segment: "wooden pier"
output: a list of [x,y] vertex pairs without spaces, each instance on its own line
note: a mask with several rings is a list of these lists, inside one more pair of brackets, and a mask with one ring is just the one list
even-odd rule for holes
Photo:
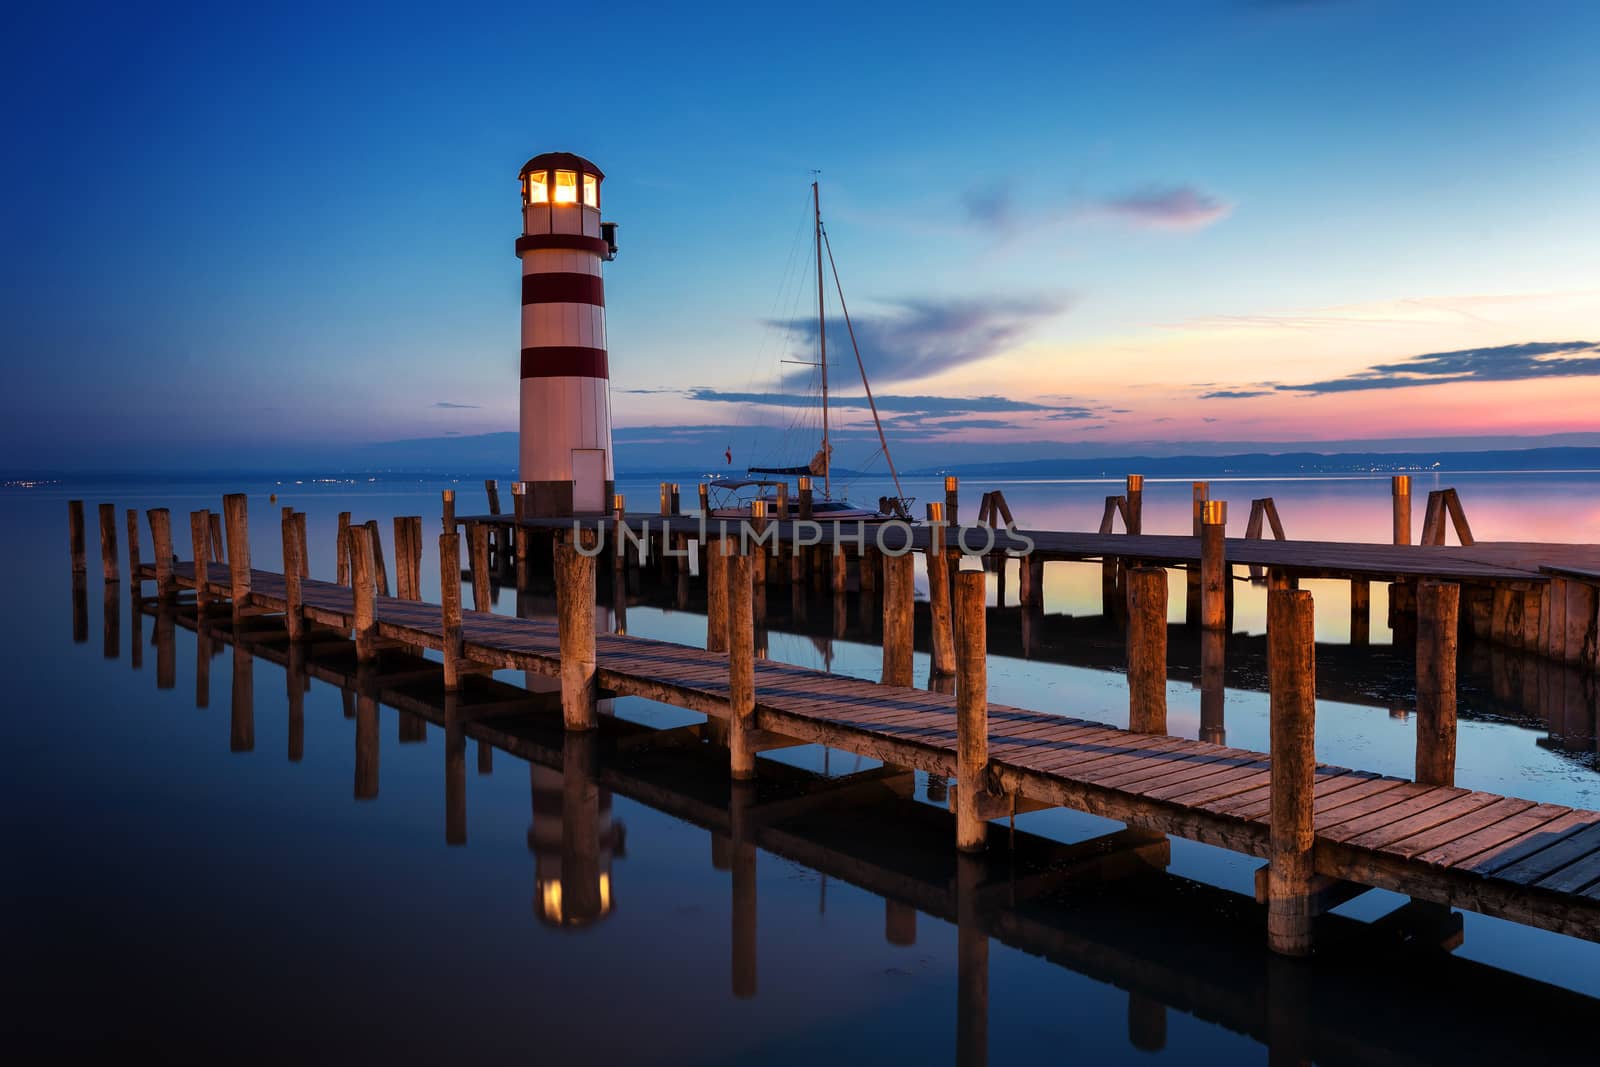
[[[560,708],[567,730],[592,730],[599,694],[642,696],[707,716],[707,736],[728,747],[731,777],[755,775],[759,751],[815,743],[955,780],[956,847],[981,852],[988,820],[1058,805],[1124,822],[1144,832],[1173,834],[1265,859],[1258,890],[1268,906],[1268,944],[1287,955],[1308,953],[1316,915],[1364,888],[1374,887],[1600,941],[1600,813],[1454,787],[1456,585],[1436,579],[1520,571],[1505,564],[1431,556],[1405,571],[1413,547],[1335,546],[1300,556],[1300,569],[1419,578],[1419,740],[1416,782],[1314,763],[1313,603],[1282,556],[1247,555],[1230,563],[1259,562],[1270,570],[1268,654],[1272,708],[1272,751],[1263,753],[1167,735],[1166,723],[1166,582],[1158,569],[1128,570],[1130,727],[1128,731],[1063,715],[988,704],[984,574],[966,569],[954,575],[955,681],[952,694],[909,689],[910,583],[883,554],[886,685],[753,658],[750,559],[735,554],[711,570],[728,593],[703,649],[594,630],[595,558],[578,550],[580,538],[596,548],[599,529],[569,529],[552,537],[559,620],[508,618],[489,611],[483,560],[488,518],[467,518],[475,608],[463,611],[450,576],[460,572],[455,529],[438,539],[447,595],[442,606],[419,601],[420,519],[396,519],[397,597],[392,597],[375,524],[340,524],[350,585],[316,580],[305,574],[304,522],[287,509],[282,524],[287,575],[251,568],[244,497],[226,497],[227,564],[208,567],[215,540],[204,512],[193,513],[191,561],[174,560],[167,512],[150,512],[156,559],[139,564],[136,539],[128,545],[136,596],[149,579],[162,599],[193,589],[199,609],[226,601],[235,626],[254,614],[280,615],[290,636],[309,640],[312,626],[353,639],[358,663],[376,664],[387,646],[439,652],[446,686],[473,672],[508,668],[560,679]],[[1170,563],[1191,539],[1126,535],[1118,558]],[[1057,535],[1051,552],[1105,553],[1105,546]],[[671,518],[661,535],[664,545],[698,536],[686,521]],[[526,564],[529,538],[501,539]],[[83,537],[76,511],[72,530],[75,553]],[[1250,541],[1278,553],[1291,542]],[[714,541],[711,553],[720,558],[733,542]]]

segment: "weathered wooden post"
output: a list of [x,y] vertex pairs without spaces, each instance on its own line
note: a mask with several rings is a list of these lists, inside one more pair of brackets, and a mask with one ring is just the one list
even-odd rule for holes
[[147,512],[153,542],[154,564],[158,595],[163,598],[170,598],[175,594],[176,588],[173,578],[173,557],[169,509],[157,508]]
[[[726,629],[724,643],[729,651],[729,696],[727,740],[729,745],[731,777],[738,781],[756,777],[754,735],[755,731],[754,626],[752,577],[749,556],[739,552],[724,558],[724,573],[726,609]],[[723,541],[712,541],[713,555],[720,555]]]
[[1225,501],[1207,499],[1202,503],[1201,550],[1200,576],[1201,588],[1201,626],[1206,629],[1226,631],[1227,627],[1227,596],[1231,570],[1226,561],[1226,538],[1227,505]]
[[232,615],[236,626],[248,607],[251,584],[251,560],[249,540],[247,496],[242,494],[225,494],[223,502],[227,530],[228,560],[231,582]]
[[776,519],[781,522],[789,520],[788,503],[788,485],[786,481],[780,481],[775,488]]
[[910,687],[913,683],[914,610],[913,561],[909,553],[894,555],[883,554],[884,575],[883,610],[883,685]]
[[666,482],[659,482],[659,513],[663,516],[671,515],[670,499],[671,501],[670,488],[670,483]]
[[957,670],[951,599],[951,585],[947,552],[945,513],[944,505],[937,502],[926,504],[929,543],[925,561],[928,575],[930,615],[932,627],[931,656],[931,672],[936,675],[953,675]]
[[698,484],[698,504],[700,512],[705,515],[709,515],[711,509],[709,501],[709,488],[707,483],[702,482]]
[[209,533],[209,515],[206,509],[190,512],[190,519],[196,612],[197,619],[204,620],[209,599],[209,583],[207,554]]
[[681,488],[680,483],[670,483],[670,514],[675,515],[681,514]]
[[348,532],[350,566],[353,598],[354,634],[358,662],[369,662],[377,658],[377,640],[373,570],[372,529],[366,525],[352,525]]
[[486,479],[484,483],[491,515],[501,515],[501,505],[497,479]]
[[372,560],[372,570],[377,594],[387,598],[390,594],[390,589],[379,527],[376,519],[371,519],[364,524],[370,535],[369,542]]
[[115,506],[110,503],[100,503],[98,507],[99,530],[104,581],[115,582],[120,581]]
[[[595,557],[579,553],[574,545],[559,542],[554,551],[560,658],[560,676],[564,725],[569,730],[588,730],[597,727],[596,704],[597,690],[594,616],[595,596]],[[584,531],[580,537],[593,537],[592,532]]]
[[71,562],[71,573],[76,574],[86,574],[85,520],[83,500],[69,500],[69,538]]
[[443,532],[450,532],[456,529],[456,491],[452,489],[446,489],[441,492],[442,511],[441,516],[441,526]]
[[1392,480],[1393,518],[1393,543],[1397,545],[1409,545],[1411,541],[1411,481],[1409,475],[1393,475]]
[[125,513],[127,540],[128,571],[130,580],[130,591],[136,602],[142,591],[139,526],[137,509],[129,508]]
[[226,562],[228,558],[225,551],[225,540],[223,532],[223,516],[216,512],[209,512],[210,530],[210,556],[211,562],[222,563]]
[[958,525],[959,480],[957,476],[946,476],[944,480],[945,499],[944,504],[944,514],[947,523],[952,526]]
[[709,652],[728,652],[728,617],[727,540],[713,535],[708,539],[706,558],[707,621],[706,647]]
[[1166,685],[1168,576],[1164,569],[1155,567],[1138,567],[1127,570],[1127,646],[1130,707],[1129,730],[1135,732],[1165,734],[1167,730],[1167,689]]
[[410,567],[411,555],[409,543],[409,524],[405,516],[393,516],[393,537],[396,571],[396,595],[401,599],[411,600],[416,598],[412,592]]
[[[1185,624],[1192,626],[1200,623],[1201,605],[1201,578],[1199,566],[1192,564],[1186,566],[1186,587]],[[1192,535],[1197,538],[1201,538],[1203,533],[1202,513],[1204,504],[1209,498],[1209,482],[1195,480],[1192,484]]]
[[1225,744],[1225,665],[1227,632],[1218,630],[1204,630],[1201,634],[1201,698],[1199,740],[1215,744]]
[[310,577],[309,553],[307,535],[307,514],[302,511],[296,511],[293,516],[295,531],[299,549],[298,557],[300,565],[300,575],[302,579]]
[[1270,856],[1267,881],[1268,943],[1272,952],[1302,957],[1311,951],[1311,938],[1314,826],[1313,822],[1315,682],[1314,605],[1310,592],[1275,588],[1268,595],[1268,642],[1270,709]]
[[442,650],[444,685],[447,693],[459,689],[460,665],[462,653],[462,612],[459,561],[459,535],[452,523],[440,537],[442,628]]
[[295,514],[281,518],[285,587],[285,624],[290,641],[299,641],[304,637],[302,549]]
[[349,539],[348,532],[351,527],[351,512],[343,511],[338,514],[337,536],[337,584],[350,585]]
[[986,580],[983,571],[962,571],[956,575],[957,653],[956,697],[957,727],[957,787],[956,804],[958,849],[965,852],[981,851],[985,846],[986,822],[978,813],[978,798],[985,790],[985,773],[988,760],[987,656],[986,641]]
[[1350,606],[1351,610],[1350,643],[1354,646],[1367,646],[1370,642],[1370,582],[1366,579],[1353,579],[1350,584]]
[[488,542],[488,531],[482,523],[468,523],[469,552],[473,598],[473,610],[479,612],[491,612],[493,608],[489,571]]
[[801,520],[811,520],[813,516],[813,490],[811,478],[803,475],[798,478],[799,492],[799,500],[797,517]]
[[1127,533],[1131,535],[1142,534],[1142,496],[1144,476],[1139,474],[1128,474],[1126,478],[1125,498],[1126,502],[1125,524]]
[[1457,739],[1457,689],[1456,680],[1459,610],[1459,585],[1425,580],[1418,585],[1418,620],[1416,654],[1417,688],[1417,706],[1416,781],[1423,784],[1454,786]]

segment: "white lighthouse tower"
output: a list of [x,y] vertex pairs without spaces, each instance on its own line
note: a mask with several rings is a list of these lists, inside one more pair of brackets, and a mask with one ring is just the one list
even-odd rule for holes
[[615,258],[615,225],[600,222],[601,170],[584,158],[568,153],[544,153],[529,160],[520,171],[524,228],[515,250],[522,263],[522,301],[519,478],[528,485],[525,506],[532,515],[556,515],[606,511],[614,483],[602,262]]

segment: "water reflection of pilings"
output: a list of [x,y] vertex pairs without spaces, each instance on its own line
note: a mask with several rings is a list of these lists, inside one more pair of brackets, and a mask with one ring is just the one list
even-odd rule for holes
[[559,770],[530,763],[532,822],[526,839],[535,859],[535,915],[546,924],[568,928],[587,926],[609,915],[613,909],[612,862],[622,851],[625,828],[612,820],[610,791],[600,788],[596,779],[596,734],[592,732],[567,732],[562,740],[562,762]]
[[[711,768],[726,769],[702,746],[651,748],[648,759],[631,760],[623,742],[656,736],[646,728],[612,721],[596,732],[570,735],[529,718],[472,720],[432,691],[392,690],[374,670],[318,665],[313,658],[304,668],[356,695],[358,784],[367,772],[376,796],[378,700],[446,725],[446,836],[464,825],[464,741],[467,734],[515,752],[547,775],[559,809],[542,810],[535,792],[535,830],[553,820],[558,901],[577,909],[609,908],[609,846],[621,856],[621,826],[610,827],[611,790],[712,832],[713,857],[733,873],[731,981],[740,997],[757,993],[757,857],[760,849],[885,898],[884,938],[895,945],[913,941],[918,909],[956,925],[957,1060],[982,1064],[987,1057],[989,940],[993,939],[1128,991],[1128,1039],[1135,1048],[1155,1050],[1169,1041],[1166,1013],[1173,1008],[1226,1026],[1268,1045],[1273,1063],[1345,1057],[1367,1062],[1423,1058],[1576,1060],[1591,1053],[1594,999],[1448,955],[1444,950],[1459,942],[1459,916],[1431,927],[1398,918],[1369,924],[1335,914],[1323,915],[1318,957],[1312,962],[1282,960],[1260,947],[1261,907],[1245,896],[1164,873],[1169,854],[1164,838],[1127,830],[1067,846],[1019,830],[984,858],[951,855],[949,813],[905,798],[861,800],[862,776],[825,780],[778,764],[763,771],[765,785],[730,790],[725,816],[705,796]],[[217,638],[286,662],[287,652],[244,633],[216,630]],[[1396,1025],[1401,1017],[1450,1017],[1449,1028]],[[819,801],[796,819],[791,800],[809,790]],[[423,661],[408,659],[390,677],[415,677]]]

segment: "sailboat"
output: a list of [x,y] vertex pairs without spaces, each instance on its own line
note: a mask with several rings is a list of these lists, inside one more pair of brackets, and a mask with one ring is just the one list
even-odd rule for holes
[[[816,519],[835,520],[883,521],[895,518],[909,519],[912,500],[904,495],[855,336],[820,209],[820,182],[811,182],[813,235],[815,248],[818,358],[814,365],[820,370],[821,432],[820,446],[807,463],[787,466],[749,466],[744,479],[722,479],[711,484],[711,490],[719,495],[711,514],[718,517],[748,516],[750,499],[765,499],[768,514],[782,520],[799,517],[799,492],[790,489],[788,478],[800,479],[796,487],[811,485],[820,477],[822,484],[821,497],[813,496],[812,513]],[[855,506],[842,499],[834,499],[829,414],[829,372],[826,327],[824,256],[830,271],[880,445],[896,490],[893,497],[881,497],[876,508]],[[786,513],[779,513],[780,501]]]

